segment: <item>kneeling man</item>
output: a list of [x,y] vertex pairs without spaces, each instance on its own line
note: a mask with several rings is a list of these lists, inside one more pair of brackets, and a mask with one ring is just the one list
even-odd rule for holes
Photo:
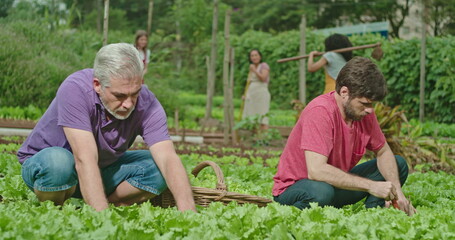
[[[340,72],[336,82],[336,91],[331,92],[320,96],[311,101],[305,108],[290,135],[278,165],[278,171],[274,178],[273,196],[275,201],[285,205],[292,205],[301,209],[310,207],[309,202],[316,202],[321,206],[331,206],[340,207],[357,202],[366,197],[365,206],[369,208],[385,205],[385,201],[396,200],[400,208],[409,215],[415,214],[415,209],[403,194],[402,189],[408,174],[408,167],[406,162],[401,156],[394,156],[381,130],[374,112],[373,105],[374,101],[381,101],[387,94],[385,78],[375,64],[366,58],[356,57],[349,61]],[[365,153],[367,148],[377,154],[375,159],[356,165]]]

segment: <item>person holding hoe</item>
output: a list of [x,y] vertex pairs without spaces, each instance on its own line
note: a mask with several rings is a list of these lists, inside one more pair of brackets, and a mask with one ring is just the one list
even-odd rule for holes
[[[378,123],[373,107],[374,102],[382,100],[386,95],[386,83],[384,77],[378,68],[371,60],[361,57],[355,57],[346,64],[339,73],[336,83],[336,90],[319,96],[310,102],[305,108],[290,135],[278,165],[278,170],[274,178],[273,195],[275,201],[285,205],[291,205],[301,209],[310,207],[310,202],[315,202],[322,206],[331,206],[340,207],[357,202],[366,197],[365,206],[369,208],[386,205],[386,201],[396,201],[400,209],[410,215],[417,212],[403,193],[402,187],[406,180],[408,173],[408,167],[406,162],[401,156],[395,156],[387,143]],[[373,151],[377,158],[358,165],[357,164],[365,153],[366,149]]]
[[[340,53],[332,52],[334,50],[345,48],[352,47],[352,44],[348,38],[349,37],[339,34],[333,34],[328,37],[324,40],[325,48],[326,53],[321,53],[317,51],[313,51],[309,53],[307,67],[309,72],[315,72],[324,67],[325,71],[325,85],[324,94],[329,92],[335,90],[335,81],[341,69],[352,57],[352,51],[349,51]],[[313,58],[317,55],[323,55],[319,60],[315,62]]]
[[[83,198],[85,202],[98,211],[108,208],[109,202],[118,207],[146,201],[160,194],[168,187],[174,196],[179,210],[196,210],[188,177],[179,157],[176,153],[168,132],[165,112],[155,95],[142,84],[144,64],[136,48],[132,44],[120,43],[103,46],[96,55],[93,69],[86,69],[73,73],[61,84],[54,99],[45,113],[19,150],[17,155],[22,166],[22,177],[26,184],[36,195],[40,201],[49,200],[60,206],[70,197]],[[150,150],[128,151],[138,135],[142,136]]]

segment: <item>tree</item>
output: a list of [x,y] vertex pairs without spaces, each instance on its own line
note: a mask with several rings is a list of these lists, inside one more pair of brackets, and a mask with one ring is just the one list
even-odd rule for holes
[[433,30],[433,35],[436,36],[450,34],[455,34],[455,0],[420,0],[423,1],[428,12],[427,22]]
[[[274,0],[262,1],[240,0],[224,0],[224,2],[232,7],[234,11],[232,18],[233,26],[233,30],[240,34],[250,29],[268,32],[277,32],[298,29],[302,14],[306,14],[310,27],[317,20],[320,12],[319,9],[324,2],[332,2],[329,0]],[[333,18],[328,19],[324,19],[320,25],[326,27]]]
[[365,22],[388,21],[393,31],[389,34],[393,37],[399,37],[399,29],[403,26],[405,18],[409,15],[410,4],[414,2],[413,0],[401,0],[403,1],[389,0],[376,1],[372,2],[371,0],[348,0],[351,2],[351,6],[345,14],[351,17],[351,20],[356,21]]
[[9,9],[11,8],[14,1],[15,0],[2,0],[0,4],[0,18],[6,17],[8,14]]

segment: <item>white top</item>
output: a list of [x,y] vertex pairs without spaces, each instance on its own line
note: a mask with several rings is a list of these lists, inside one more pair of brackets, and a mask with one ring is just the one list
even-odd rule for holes
[[138,50],[142,61],[143,61],[145,65],[149,65],[148,64],[150,61],[150,57],[151,53],[149,49],[147,49],[146,52],[146,56],[144,56],[144,52],[140,50]]
[[332,52],[327,52],[323,54],[323,57],[327,60],[328,64],[326,65],[326,69],[328,73],[332,78],[336,80],[339,73],[346,63],[346,61],[342,55],[338,53]]

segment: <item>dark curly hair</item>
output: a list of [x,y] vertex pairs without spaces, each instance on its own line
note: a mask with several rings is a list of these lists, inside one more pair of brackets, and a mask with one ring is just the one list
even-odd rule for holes
[[373,101],[381,101],[386,96],[387,92],[387,88],[385,79],[383,75],[377,66],[370,59],[362,57],[355,57],[347,62],[345,66],[341,70],[336,80],[336,91],[339,95],[342,87],[345,86],[349,89],[349,95],[351,99],[358,97],[365,97]]
[[[325,39],[325,51],[327,52],[338,49],[343,48],[352,47],[352,43],[349,40],[347,36],[339,34],[333,34],[331,35]],[[340,53],[344,58],[347,61],[351,60],[353,56],[352,55],[352,50],[348,52]]]

